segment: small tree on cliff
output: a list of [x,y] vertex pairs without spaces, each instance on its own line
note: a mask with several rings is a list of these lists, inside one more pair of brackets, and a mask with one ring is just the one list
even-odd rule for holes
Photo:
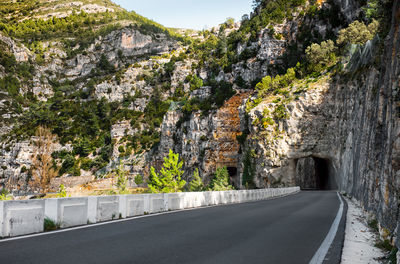
[[53,160],[51,155],[54,150],[54,142],[56,141],[56,137],[51,133],[50,129],[40,126],[35,133],[35,137],[33,141],[34,149],[34,153],[32,159],[32,178],[30,183],[32,187],[36,189],[44,192],[48,192],[51,179],[57,176],[58,172],[54,167]]
[[181,179],[181,177],[184,171],[182,170],[183,162],[179,160],[179,154],[175,154],[171,149],[168,156],[164,158],[163,167],[158,174],[153,166],[151,167],[150,174],[150,178],[148,182],[149,189],[153,193],[166,193],[181,192],[186,184],[186,181]]

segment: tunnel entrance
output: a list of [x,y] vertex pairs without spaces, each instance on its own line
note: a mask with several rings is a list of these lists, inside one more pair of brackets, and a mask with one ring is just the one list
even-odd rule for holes
[[334,169],[329,159],[320,158],[316,157],[307,157],[296,160],[296,175],[295,180],[297,185],[303,190],[311,189],[312,190],[336,190],[337,186]]
[[237,175],[237,168],[235,167],[227,167],[227,168],[229,175],[230,178],[235,178]]
[[227,167],[227,172],[228,170],[230,184],[234,184],[232,185],[237,186],[238,181],[237,172],[237,167]]

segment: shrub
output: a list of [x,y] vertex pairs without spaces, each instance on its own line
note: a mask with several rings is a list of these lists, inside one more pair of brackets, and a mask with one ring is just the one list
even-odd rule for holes
[[335,46],[333,41],[332,40],[329,40],[321,42],[321,44],[317,44],[315,43],[306,48],[306,55],[307,59],[310,63],[311,67],[312,70],[316,71],[320,71],[324,69],[326,67],[328,67],[332,65],[336,62],[336,56],[335,54],[336,50],[336,46]]
[[226,167],[221,167],[216,169],[215,175],[210,184],[208,188],[209,190],[214,191],[222,191],[233,190],[234,188],[229,183],[229,175],[228,171]]
[[179,160],[179,154],[175,154],[171,149],[168,156],[164,158],[163,168],[161,169],[159,173],[156,172],[154,167],[151,167],[150,176],[148,183],[149,188],[152,193],[166,193],[181,192],[186,184],[185,180],[181,179],[183,172],[182,168],[183,162]]
[[143,176],[139,174],[135,176],[134,180],[137,185],[143,184],[144,183]]
[[204,188],[204,184],[200,176],[199,177],[199,172],[197,168],[196,169],[193,174],[193,178],[191,182],[189,184],[189,191],[194,192],[202,191]]
[[46,217],[44,220],[44,231],[53,231],[59,229],[61,225],[55,221],[51,219]]
[[0,201],[8,200],[12,200],[13,196],[9,194],[9,192],[5,189],[1,189],[0,192]]
[[59,186],[59,189],[57,193],[57,197],[59,198],[63,198],[67,197],[67,194],[65,186],[62,184]]
[[127,173],[124,167],[124,164],[121,160],[120,163],[116,170],[115,169],[115,173],[117,177],[116,187],[118,188],[120,194],[122,194],[127,192]]
[[274,118],[278,120],[282,120],[288,118],[289,116],[286,108],[283,104],[279,104],[275,109],[273,112],[273,114]]
[[286,73],[287,74],[281,75],[277,75],[274,77],[269,76],[265,76],[256,86],[256,90],[258,91],[258,95],[260,98],[264,97],[274,90],[276,90],[289,86],[296,78],[296,73],[294,68],[289,68]]
[[336,43],[340,45],[349,43],[354,44],[358,44],[362,45],[364,44],[369,40],[373,39],[377,32],[379,27],[379,23],[377,20],[373,19],[371,23],[368,26],[364,24],[365,23],[359,21],[355,21],[348,26],[347,28],[340,30],[339,35]]

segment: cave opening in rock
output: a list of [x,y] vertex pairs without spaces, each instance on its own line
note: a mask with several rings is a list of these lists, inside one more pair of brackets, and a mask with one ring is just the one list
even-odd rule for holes
[[296,160],[296,185],[300,186],[301,189],[305,190],[309,189],[314,190],[337,190],[337,185],[335,175],[335,171],[332,165],[331,160],[317,157],[307,157]]

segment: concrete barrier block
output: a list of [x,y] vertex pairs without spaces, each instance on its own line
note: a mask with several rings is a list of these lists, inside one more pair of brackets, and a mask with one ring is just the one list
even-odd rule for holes
[[4,201],[0,201],[0,238],[5,236],[4,233],[3,228],[4,230],[4,209],[3,211],[4,205]]
[[150,200],[150,213],[156,213],[165,211],[164,196],[164,194],[151,194],[149,198]]
[[119,214],[120,218],[126,218],[127,216],[127,195],[120,195],[118,196],[119,198]]
[[189,208],[193,208],[194,206],[193,196],[192,193],[185,193],[184,200],[184,207],[185,209]]
[[212,204],[211,199],[211,192],[209,191],[205,192],[203,192],[204,202],[204,206],[208,206]]
[[228,194],[226,191],[221,191],[219,192],[218,192],[220,196],[220,204],[227,204],[228,202],[229,195]]
[[61,225],[61,227],[69,227],[87,224],[88,220],[88,198],[62,198],[64,199],[59,199],[58,204],[58,214],[59,218],[57,220]]
[[204,197],[202,193],[200,192],[192,192],[191,195],[192,195],[193,203],[193,207],[200,207],[202,206],[202,202]]
[[136,216],[143,215],[145,211],[145,199],[146,195],[143,195],[139,194],[137,195],[130,195],[126,196],[126,211],[127,209],[126,217],[131,217]]
[[97,212],[96,221],[98,222],[107,221],[120,218],[119,217],[119,197],[117,196],[98,196],[97,199]]
[[28,200],[26,201],[3,201],[3,207],[2,205],[3,215],[3,237],[10,237],[34,233],[43,232],[44,228],[44,214],[45,200]]
[[97,196],[89,196],[88,198],[87,196],[88,202],[88,208],[87,219],[88,223],[96,223],[97,221]]
[[168,194],[168,206],[169,204],[168,210],[177,210],[184,209],[186,193],[170,193],[172,194]]

